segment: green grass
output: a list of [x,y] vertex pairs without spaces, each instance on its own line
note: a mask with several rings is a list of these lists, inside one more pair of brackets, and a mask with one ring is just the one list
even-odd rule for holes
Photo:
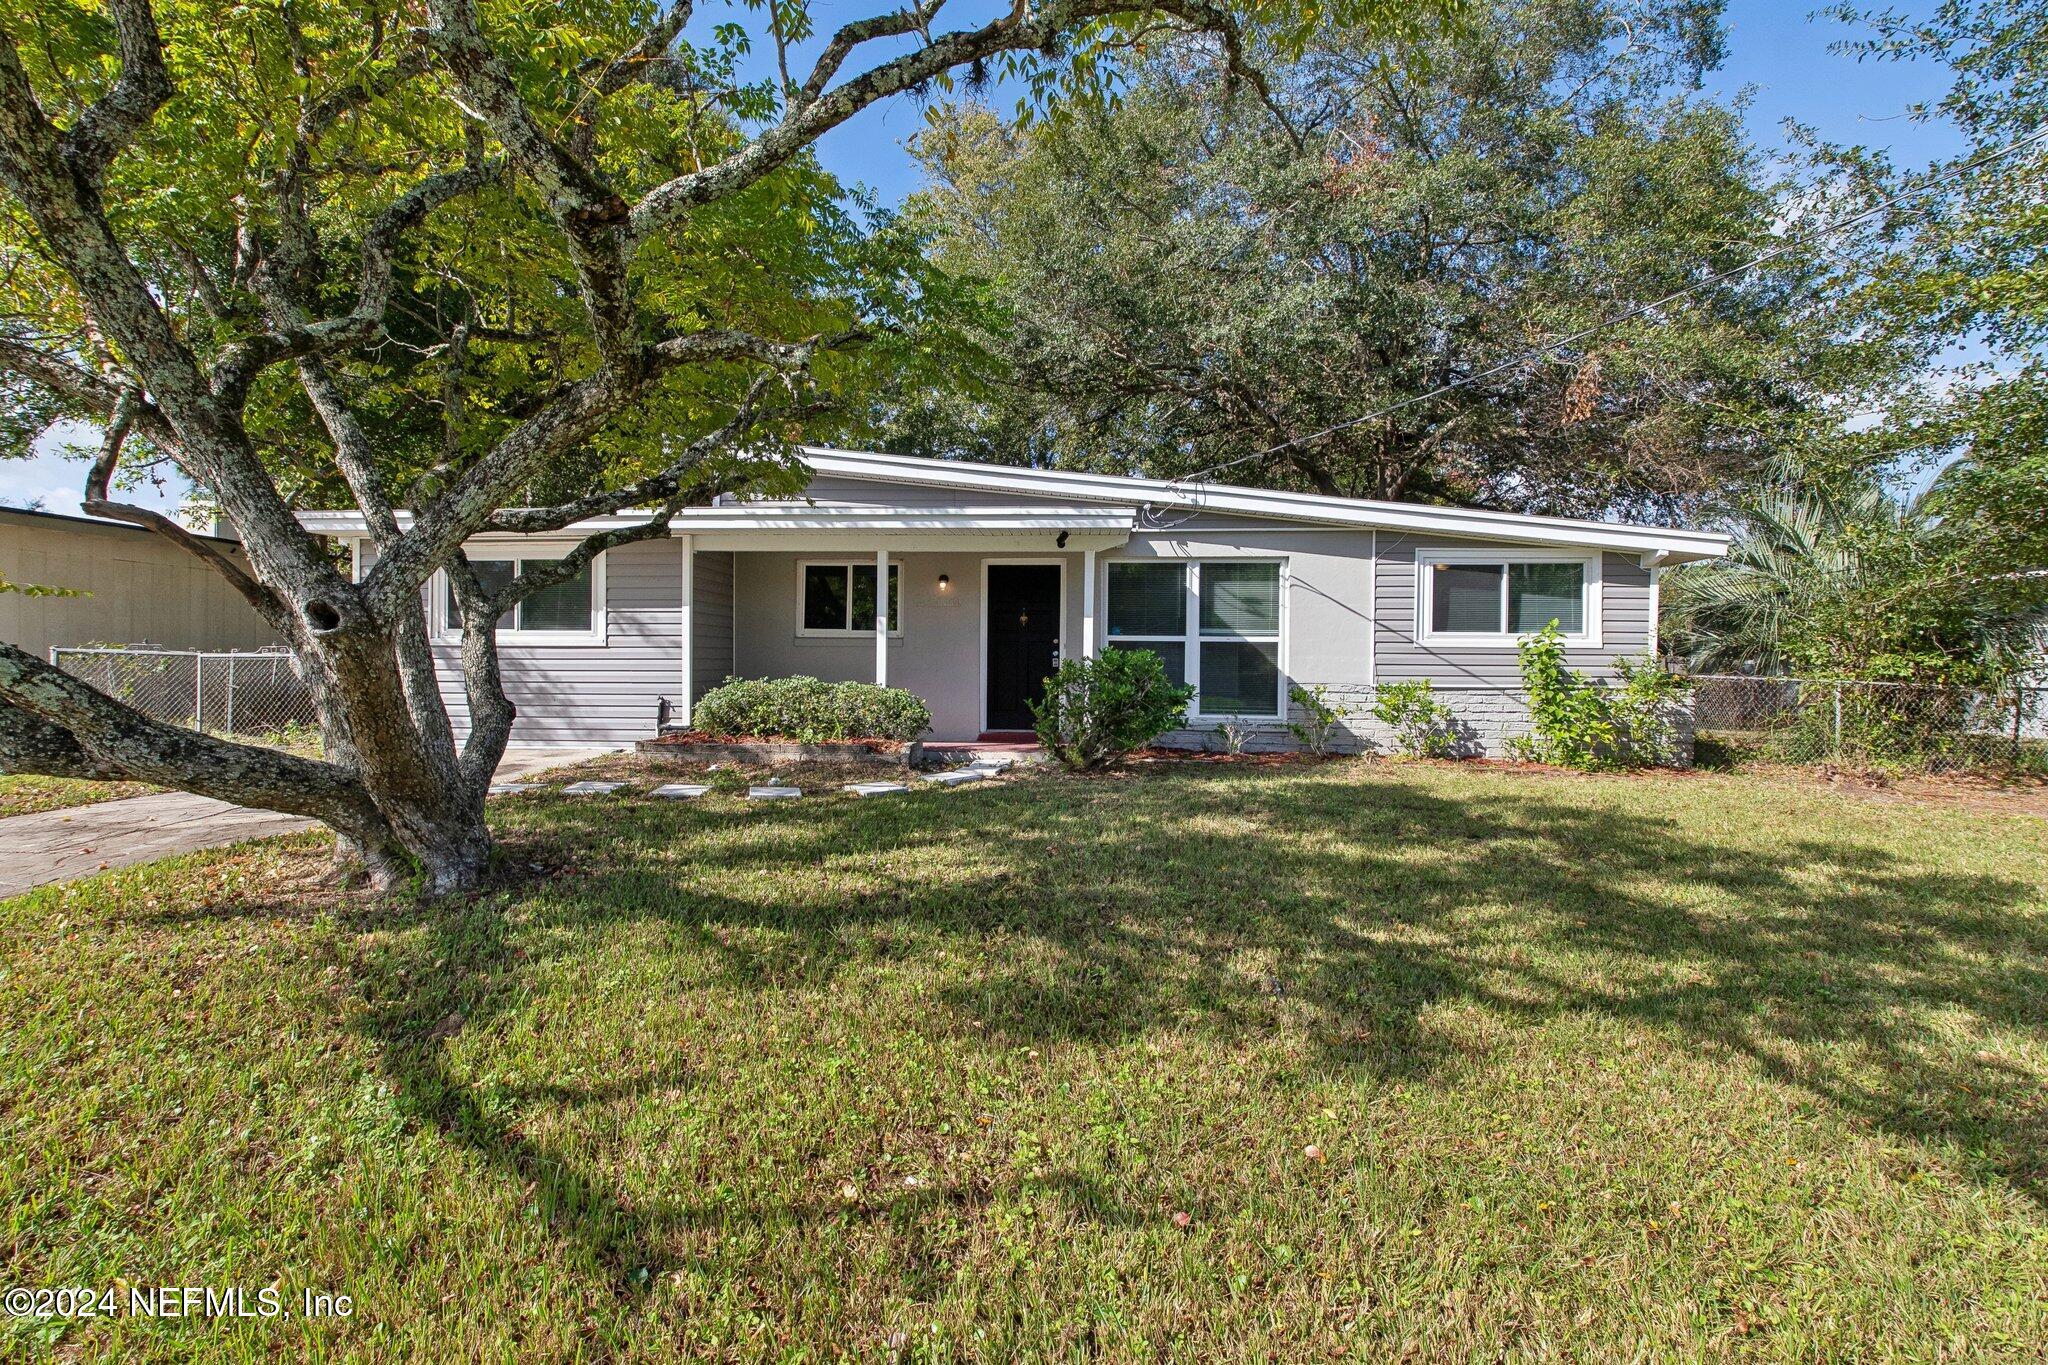
[[67,779],[30,775],[0,773],[0,817],[79,807],[147,793],[156,789],[145,784],[129,782]]
[[516,885],[458,906],[373,905],[322,891],[315,837],[118,873],[0,903],[0,1248],[12,1283],[309,1285],[355,1296],[347,1322],[14,1324],[0,1344],[123,1358],[1114,1358],[2040,1358],[2048,1300],[2048,821],[1858,801],[1740,777],[1587,778],[1473,768],[1354,763],[1276,768],[1175,768],[1092,782],[1053,777],[883,801],[819,798],[774,805],[517,798],[497,811]]

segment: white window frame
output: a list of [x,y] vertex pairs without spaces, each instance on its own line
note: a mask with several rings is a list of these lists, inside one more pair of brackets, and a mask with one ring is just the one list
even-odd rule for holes
[[[606,554],[600,553],[589,564],[591,603],[591,628],[582,631],[499,629],[495,636],[500,645],[547,647],[605,646],[608,635],[608,596],[606,578]],[[555,546],[464,547],[471,562],[509,562],[561,560],[574,548],[573,542]],[[437,570],[430,582],[431,604],[438,639],[454,644],[463,638],[460,623],[449,610],[449,588],[446,570]]]
[[[874,556],[843,558],[801,558],[796,562],[795,577],[796,634],[800,638],[836,640],[874,639],[874,629],[854,629],[850,625],[842,629],[811,628],[804,625],[805,615],[804,591],[807,569],[811,567],[845,568],[848,572],[847,621],[851,621],[852,603],[851,588],[852,570],[856,567],[875,568]],[[897,578],[897,625],[887,633],[891,639],[903,639],[908,602],[905,587],[908,581],[901,558],[892,553],[888,571]],[[879,619],[886,615],[886,596],[877,611]],[[886,585],[880,592],[886,594]]]
[[[1602,552],[1589,550],[1495,549],[1455,549],[1427,548],[1417,550],[1417,641],[1436,649],[1514,649],[1537,632],[1460,632],[1433,629],[1435,565],[1570,563],[1583,566],[1582,593],[1583,629],[1561,635],[1564,642],[1575,647],[1598,648],[1602,640]],[[1506,580],[1503,574],[1502,621],[1505,627],[1508,604]]]
[[[1284,720],[1289,682],[1287,647],[1290,587],[1289,562],[1286,556],[1258,555],[1209,555],[1186,559],[1121,559],[1105,562],[1102,648],[1142,647],[1152,643],[1178,643],[1183,646],[1186,663],[1186,684],[1196,690],[1184,715],[1190,721],[1238,717],[1248,720]],[[1200,625],[1202,567],[1209,564],[1271,564],[1278,569],[1278,613],[1275,632],[1253,635],[1203,636]],[[1181,568],[1185,598],[1184,633],[1180,636],[1109,635],[1111,576],[1107,564],[1170,564]],[[1275,645],[1277,672],[1274,709],[1266,712],[1228,711],[1209,712],[1203,708],[1204,696],[1201,681],[1201,648],[1203,641],[1234,641]]]

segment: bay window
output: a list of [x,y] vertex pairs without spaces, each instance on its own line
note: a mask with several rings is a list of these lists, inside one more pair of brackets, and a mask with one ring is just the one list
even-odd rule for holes
[[1214,560],[1207,561],[1110,563],[1107,567],[1107,648],[1148,649],[1160,656],[1171,679],[1195,688],[1194,714],[1205,717],[1231,716],[1274,717],[1283,714],[1281,691],[1281,564],[1276,561]]

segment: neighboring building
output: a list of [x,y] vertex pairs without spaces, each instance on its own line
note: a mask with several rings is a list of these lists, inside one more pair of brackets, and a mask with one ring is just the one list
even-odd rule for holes
[[[34,596],[0,592],[0,640],[46,659],[52,646],[145,643],[165,648],[218,650],[253,649],[277,643],[275,632],[220,575],[163,536],[143,528],[88,518],[0,507],[0,572],[13,582],[79,590],[81,596]],[[241,551],[234,541],[217,540],[222,549],[239,557]]]
[[[1427,677],[1457,713],[1473,746],[1491,751],[1526,725],[1515,647],[1520,636],[1558,618],[1570,640],[1570,664],[1609,677],[1616,658],[1650,652],[1661,567],[1723,554],[1726,537],[1700,532],[855,452],[809,450],[813,478],[803,498],[688,508],[672,519],[673,538],[633,544],[603,556],[584,577],[527,600],[501,634],[505,686],[518,709],[515,743],[621,743],[652,736],[663,698],[685,723],[692,702],[728,676],[792,676],[881,682],[915,691],[932,707],[935,740],[961,740],[1031,728],[1027,703],[1061,655],[1129,646],[1156,650],[1196,691],[1188,727],[1170,742],[1200,745],[1225,715],[1246,718],[1263,747],[1286,746],[1289,685],[1324,685],[1352,714],[1346,728],[1353,747],[1379,737],[1363,708],[1377,682]],[[470,555],[508,575],[517,560],[557,556],[594,528],[632,523],[627,515],[581,524],[553,537],[484,536],[467,546]],[[444,582],[428,591],[445,697],[459,726],[466,708]],[[368,549],[358,513],[302,513],[307,527]],[[889,583],[888,631],[876,638],[876,583]]]

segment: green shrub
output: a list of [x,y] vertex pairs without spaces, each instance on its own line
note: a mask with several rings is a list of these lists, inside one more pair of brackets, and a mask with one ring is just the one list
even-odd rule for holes
[[1069,770],[1084,771],[1111,767],[1132,751],[1185,724],[1185,708],[1193,689],[1172,683],[1159,656],[1150,650],[1110,649],[1094,660],[1065,659],[1047,683],[1043,699],[1031,705],[1040,742]]
[[1675,734],[1668,715],[1672,705],[1690,683],[1661,669],[1652,661],[1618,660],[1616,666],[1622,680],[1619,689],[1604,688],[1564,664],[1565,647],[1556,620],[1521,644],[1518,653],[1531,716],[1532,734],[1511,740],[1510,751],[1529,760],[1588,770],[1636,768],[1668,761],[1675,756]]
[[1448,705],[1436,699],[1431,682],[1425,678],[1382,685],[1376,689],[1371,708],[1373,716],[1394,731],[1397,748],[1406,756],[1414,758],[1451,758],[1457,756],[1458,748],[1455,716]]
[[1289,722],[1288,730],[1308,752],[1319,756],[1326,755],[1344,711],[1330,703],[1328,688],[1323,686],[1307,687],[1295,685],[1290,687],[1289,695],[1299,714]]
[[774,737],[807,743],[851,739],[913,740],[931,727],[930,711],[922,699],[909,691],[855,682],[825,682],[809,676],[777,679],[731,679],[705,694],[693,708],[692,727],[707,733],[754,737]]

